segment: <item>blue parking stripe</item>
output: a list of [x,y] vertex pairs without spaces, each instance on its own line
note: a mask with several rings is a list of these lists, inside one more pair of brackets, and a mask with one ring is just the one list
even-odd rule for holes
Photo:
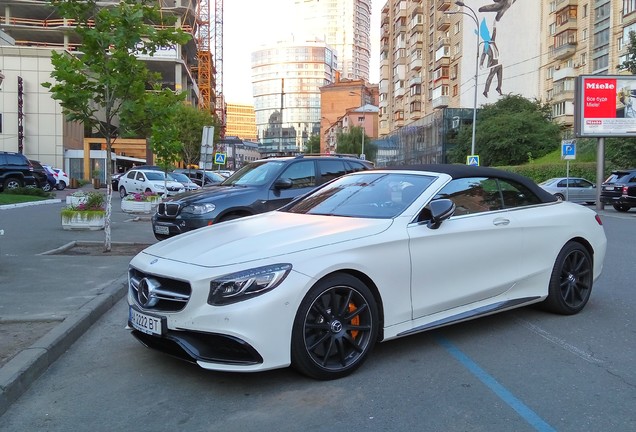
[[533,410],[528,407],[497,381],[449,341],[441,336],[436,336],[437,341],[458,361],[472,373],[476,377],[522,417],[536,430],[541,432],[556,431],[556,430],[536,414]]

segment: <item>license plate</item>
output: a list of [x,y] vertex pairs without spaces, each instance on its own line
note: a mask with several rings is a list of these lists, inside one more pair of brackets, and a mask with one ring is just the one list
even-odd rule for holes
[[144,333],[152,335],[163,335],[163,318],[152,316],[138,311],[131,306],[129,309],[129,322],[132,327]]
[[169,227],[166,226],[156,225],[154,227],[154,232],[158,234],[169,235]]
[[605,190],[607,191],[615,189],[612,187],[614,186],[605,186],[604,189]]

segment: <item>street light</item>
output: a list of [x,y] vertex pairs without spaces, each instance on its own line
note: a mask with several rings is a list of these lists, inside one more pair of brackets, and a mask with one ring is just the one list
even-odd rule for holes
[[476,13],[472,8],[461,1],[455,1],[455,5],[466,8],[471,12],[469,13],[463,11],[445,12],[445,14],[463,14],[471,18],[474,22],[476,26],[476,42],[477,40],[476,49],[476,60],[475,64],[474,87],[473,116],[471,146],[471,156],[475,154],[476,123],[478,88],[478,79],[479,57],[479,49],[480,45],[479,38],[479,21]]
[[[362,129],[361,153],[361,159],[365,159],[364,149],[365,141],[366,124],[365,111],[365,105],[363,93],[361,92],[359,95],[361,96],[362,110],[362,120],[363,124]],[[357,95],[359,94],[356,92],[350,91],[350,95]]]

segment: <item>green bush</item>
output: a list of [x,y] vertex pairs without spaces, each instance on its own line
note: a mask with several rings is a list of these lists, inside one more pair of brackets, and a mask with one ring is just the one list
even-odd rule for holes
[[[551,178],[558,177],[565,177],[567,170],[565,161],[558,163],[552,163],[538,164],[534,163],[517,166],[509,166],[497,167],[500,169],[517,173],[526,176],[539,183]],[[569,177],[583,177],[595,183],[596,178],[596,162],[570,162]],[[604,175],[606,177],[617,167],[605,165]]]
[[19,187],[21,188],[9,189],[5,190],[4,193],[9,194],[17,195],[32,196],[44,197],[45,198],[55,197],[55,192],[46,192],[39,188],[33,187]]

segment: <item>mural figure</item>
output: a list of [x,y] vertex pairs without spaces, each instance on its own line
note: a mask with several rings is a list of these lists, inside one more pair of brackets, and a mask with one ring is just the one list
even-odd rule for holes
[[495,42],[496,34],[496,27],[494,22],[493,25],[493,31],[491,36],[484,19],[483,19],[480,31],[482,39],[484,40],[484,47],[480,59],[480,68],[489,68],[489,73],[486,82],[483,95],[488,98],[488,93],[492,82],[495,77],[497,78],[497,84],[496,91],[502,96],[502,89],[501,91],[503,72],[503,66],[499,62],[499,51]]
[[494,3],[480,7],[478,10],[481,12],[496,12],[495,20],[499,22],[505,13],[516,0],[493,0]]
[[618,98],[624,106],[624,118],[636,118],[636,90],[633,90],[627,87],[618,92]]

